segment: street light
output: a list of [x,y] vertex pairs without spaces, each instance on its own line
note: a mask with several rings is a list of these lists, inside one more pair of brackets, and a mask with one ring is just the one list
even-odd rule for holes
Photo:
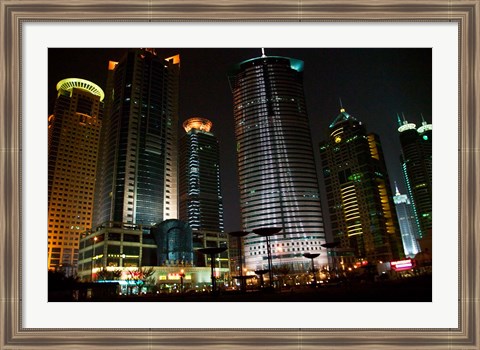
[[314,286],[316,286],[317,282],[315,271],[314,260],[316,258],[321,255],[318,253],[304,253],[303,256],[309,259],[311,259],[312,267],[313,276],[314,282]]
[[184,280],[185,274],[183,269],[182,269],[180,274],[181,286],[181,293],[185,292],[184,291]]
[[[336,257],[337,253],[335,248],[339,246],[339,242],[327,242],[323,244],[320,245],[323,247],[327,249],[327,260],[329,264],[329,270],[330,270],[332,264],[336,275],[337,273],[337,264]],[[336,253],[333,256],[332,253]],[[331,264],[330,262],[331,259]]]
[[238,276],[233,276],[233,278],[238,279],[240,280],[241,286],[241,291],[244,292],[246,291],[246,279],[252,277],[243,276],[243,270],[242,249],[242,237],[243,237],[249,234],[251,232],[240,231],[237,231],[228,233],[228,234],[234,237],[237,237],[237,251],[239,259],[240,269],[240,275]]
[[267,256],[269,275],[269,282],[271,288],[273,285],[273,273],[272,258],[270,244],[270,236],[277,234],[281,231],[282,228],[276,227],[265,227],[263,228],[254,229],[253,231],[254,233],[264,237],[266,238],[267,252]]
[[91,280],[93,283],[94,266],[95,249],[95,245],[98,238],[95,236],[93,239],[94,243],[93,244],[93,250],[92,259],[91,266],[92,264],[91,276]]
[[223,252],[228,248],[224,247],[210,247],[206,248],[202,248],[198,249],[199,252],[203,254],[207,254],[210,256],[211,262],[211,272],[212,288],[212,292],[215,293],[216,291],[216,280],[214,272],[215,264],[215,258],[214,260],[215,255]]

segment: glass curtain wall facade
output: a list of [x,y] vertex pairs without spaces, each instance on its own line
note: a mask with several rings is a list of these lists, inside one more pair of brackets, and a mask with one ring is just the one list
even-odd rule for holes
[[[233,97],[233,106],[237,147],[237,159],[239,179],[241,214],[243,230],[248,231],[265,227],[280,227],[282,232],[270,238],[273,266],[288,265],[294,270],[305,271],[310,265],[310,261],[303,256],[304,253],[321,253],[316,262],[317,266],[327,265],[327,253],[321,246],[325,242],[325,236],[319,192],[318,182],[303,88],[303,61],[291,58],[264,55],[240,63],[232,67],[228,74]],[[246,268],[253,270],[267,268],[267,250],[265,238],[252,233],[244,238],[244,252]]]
[[[187,222],[193,231],[193,243],[195,248],[206,247],[226,247],[228,239],[224,231],[223,202],[221,191],[219,156],[219,144],[217,139],[211,131],[212,122],[206,118],[194,117],[183,122],[183,127],[186,133],[181,137],[179,147],[179,216],[180,220]],[[210,266],[208,255],[200,254],[195,256],[195,266]],[[220,264],[228,266],[228,250],[219,256]]]
[[363,260],[374,263],[381,261],[383,262],[403,257],[402,245],[391,190],[390,183],[379,138],[374,133],[368,133],[362,123],[351,116],[342,108],[338,116],[329,127],[330,137],[320,145],[323,177],[325,182],[333,236],[334,240],[338,243],[344,264],[350,264]]
[[97,157],[101,126],[104,93],[102,89],[95,84],[83,79],[72,78],[60,81],[57,85],[58,94],[55,104],[53,114],[48,117],[48,269],[57,269],[61,267],[69,274],[74,273],[77,265],[80,233],[91,228],[92,220],[94,189]]
[[407,188],[408,195],[412,202],[415,219],[419,234],[420,239],[430,235],[431,237],[432,223],[432,125],[422,120],[422,126],[417,128],[414,123],[410,123],[406,120],[401,121],[398,116],[398,128],[402,151],[401,158],[402,168]]
[[98,226],[106,222],[132,223],[143,226],[147,233],[150,226],[167,219],[177,217],[177,137],[179,77],[180,59],[178,55],[170,58],[161,58],[154,49],[134,49],[127,52],[119,62],[110,62],[106,96],[106,116],[102,133],[97,178],[94,225]]

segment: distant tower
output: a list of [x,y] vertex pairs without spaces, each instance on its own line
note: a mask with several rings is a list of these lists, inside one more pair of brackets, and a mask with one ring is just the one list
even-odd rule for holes
[[119,62],[110,62],[106,96],[106,109],[108,113],[105,117],[102,133],[97,176],[94,225],[99,226],[108,221],[141,225],[147,233],[150,226],[168,219],[177,218],[178,213],[177,182],[177,144],[178,98],[180,59],[178,55],[162,59],[153,49],[134,49],[128,51]]
[[329,127],[330,134],[328,139],[320,144],[320,151],[333,235],[335,241],[340,243],[340,251],[343,251],[343,262],[354,263],[364,259],[370,262],[387,261],[403,257],[403,250],[388,176],[380,141],[376,134],[367,132],[364,125],[341,108],[340,113]]
[[53,114],[48,118],[48,269],[54,269],[62,266],[70,274],[69,267],[74,269],[77,264],[80,233],[91,228],[97,155],[103,109],[104,92],[100,87],[90,81],[75,78],[61,80],[57,85],[58,95],[56,100]]
[[400,194],[397,185],[396,188],[396,193],[393,198],[395,205],[400,229],[401,233],[403,246],[405,255],[410,258],[414,258],[416,254],[420,252],[420,249],[417,241],[418,235],[416,231],[417,226],[415,223],[415,218],[411,202],[406,194]]
[[[302,254],[309,252],[322,254],[316,261],[317,266],[327,265],[327,251],[320,246],[325,242],[325,233],[319,194],[319,189],[303,88],[303,61],[287,57],[267,56],[263,52],[262,56],[245,61],[233,66],[229,73],[229,80],[233,95],[233,109],[234,113],[242,224],[244,232],[264,227],[278,227],[283,230],[271,239],[272,259],[273,265],[290,265],[293,269],[306,271],[310,263]],[[265,239],[252,233],[244,238],[244,250],[246,266],[250,269],[261,269],[267,267]]]
[[[180,138],[179,155],[179,218],[189,224],[193,232],[193,241],[194,247],[216,247],[227,246],[228,238],[224,232],[223,202],[221,192],[219,157],[219,144],[217,139],[211,131],[212,122],[206,118],[194,117],[184,121],[183,126],[186,133]],[[198,266],[210,266],[207,261],[208,255],[198,254],[194,263]],[[220,255],[220,267],[228,267],[228,251]]]
[[417,129],[416,125],[405,120],[401,121],[398,115],[397,116],[399,127],[398,129],[402,151],[401,158],[402,168],[407,188],[408,195],[412,202],[415,219],[418,228],[420,240],[426,236],[431,236],[432,222],[432,125],[426,123],[422,115],[422,126]]

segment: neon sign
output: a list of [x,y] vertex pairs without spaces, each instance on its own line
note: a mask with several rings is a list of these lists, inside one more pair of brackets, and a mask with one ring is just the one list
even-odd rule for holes
[[390,263],[392,270],[397,271],[401,271],[408,270],[414,267],[415,265],[413,260],[411,259],[404,259],[406,260],[392,261]]

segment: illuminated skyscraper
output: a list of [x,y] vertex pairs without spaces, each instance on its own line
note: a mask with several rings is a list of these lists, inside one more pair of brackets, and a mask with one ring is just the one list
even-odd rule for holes
[[106,116],[103,124],[96,187],[94,225],[97,226],[110,221],[141,225],[145,230],[152,225],[167,219],[177,218],[177,134],[178,112],[178,93],[180,56],[161,58],[154,49],[137,49],[128,51],[119,62],[110,62],[106,96]]
[[333,235],[335,241],[340,243],[341,251],[350,253],[344,253],[344,258],[349,264],[364,259],[370,262],[387,261],[403,257],[402,245],[388,176],[380,141],[376,134],[368,133],[362,123],[350,115],[342,108],[339,114],[329,127],[329,139],[320,144],[323,175],[326,188]]
[[422,117],[422,126],[417,129],[416,125],[408,122],[404,117],[402,122],[397,115],[399,128],[398,128],[402,150],[401,159],[408,195],[412,201],[414,214],[419,233],[420,240],[426,236],[430,236],[432,227],[432,125],[427,123]]
[[70,274],[69,268],[75,268],[78,258],[78,249],[80,233],[91,227],[96,166],[103,108],[104,93],[100,87],[90,81],[75,78],[61,80],[57,85],[58,95],[56,100],[53,114],[48,118],[48,244],[48,269],[54,269],[61,266]]
[[[320,245],[326,242],[319,193],[319,189],[303,89],[303,61],[291,58],[263,55],[234,65],[228,74],[233,96],[233,106],[235,125],[242,225],[245,232],[264,227],[278,227],[282,229],[279,234],[271,237],[272,260],[274,265],[291,265],[294,269],[305,270],[310,266],[310,261],[303,257],[304,253],[321,253],[316,262],[317,266],[327,265],[326,251]],[[246,266],[250,269],[267,268],[267,250],[265,238],[254,234],[245,237],[244,250]]]
[[[182,123],[186,133],[180,138],[179,159],[179,219],[188,223],[192,230],[194,247],[216,247],[227,246],[227,237],[224,231],[223,204],[221,192],[219,157],[219,144],[217,139],[211,131],[212,122],[206,118],[193,117]],[[209,255],[199,254],[194,261],[197,266],[210,266],[207,260]],[[219,258],[222,266],[228,267],[228,253],[226,250]]]
[[393,198],[395,205],[400,229],[401,233],[404,252],[407,257],[414,258],[416,254],[420,252],[420,249],[417,240],[418,236],[418,232],[416,232],[417,225],[415,223],[415,217],[413,212],[413,208],[410,200],[406,194],[401,194],[396,186],[396,193]]

